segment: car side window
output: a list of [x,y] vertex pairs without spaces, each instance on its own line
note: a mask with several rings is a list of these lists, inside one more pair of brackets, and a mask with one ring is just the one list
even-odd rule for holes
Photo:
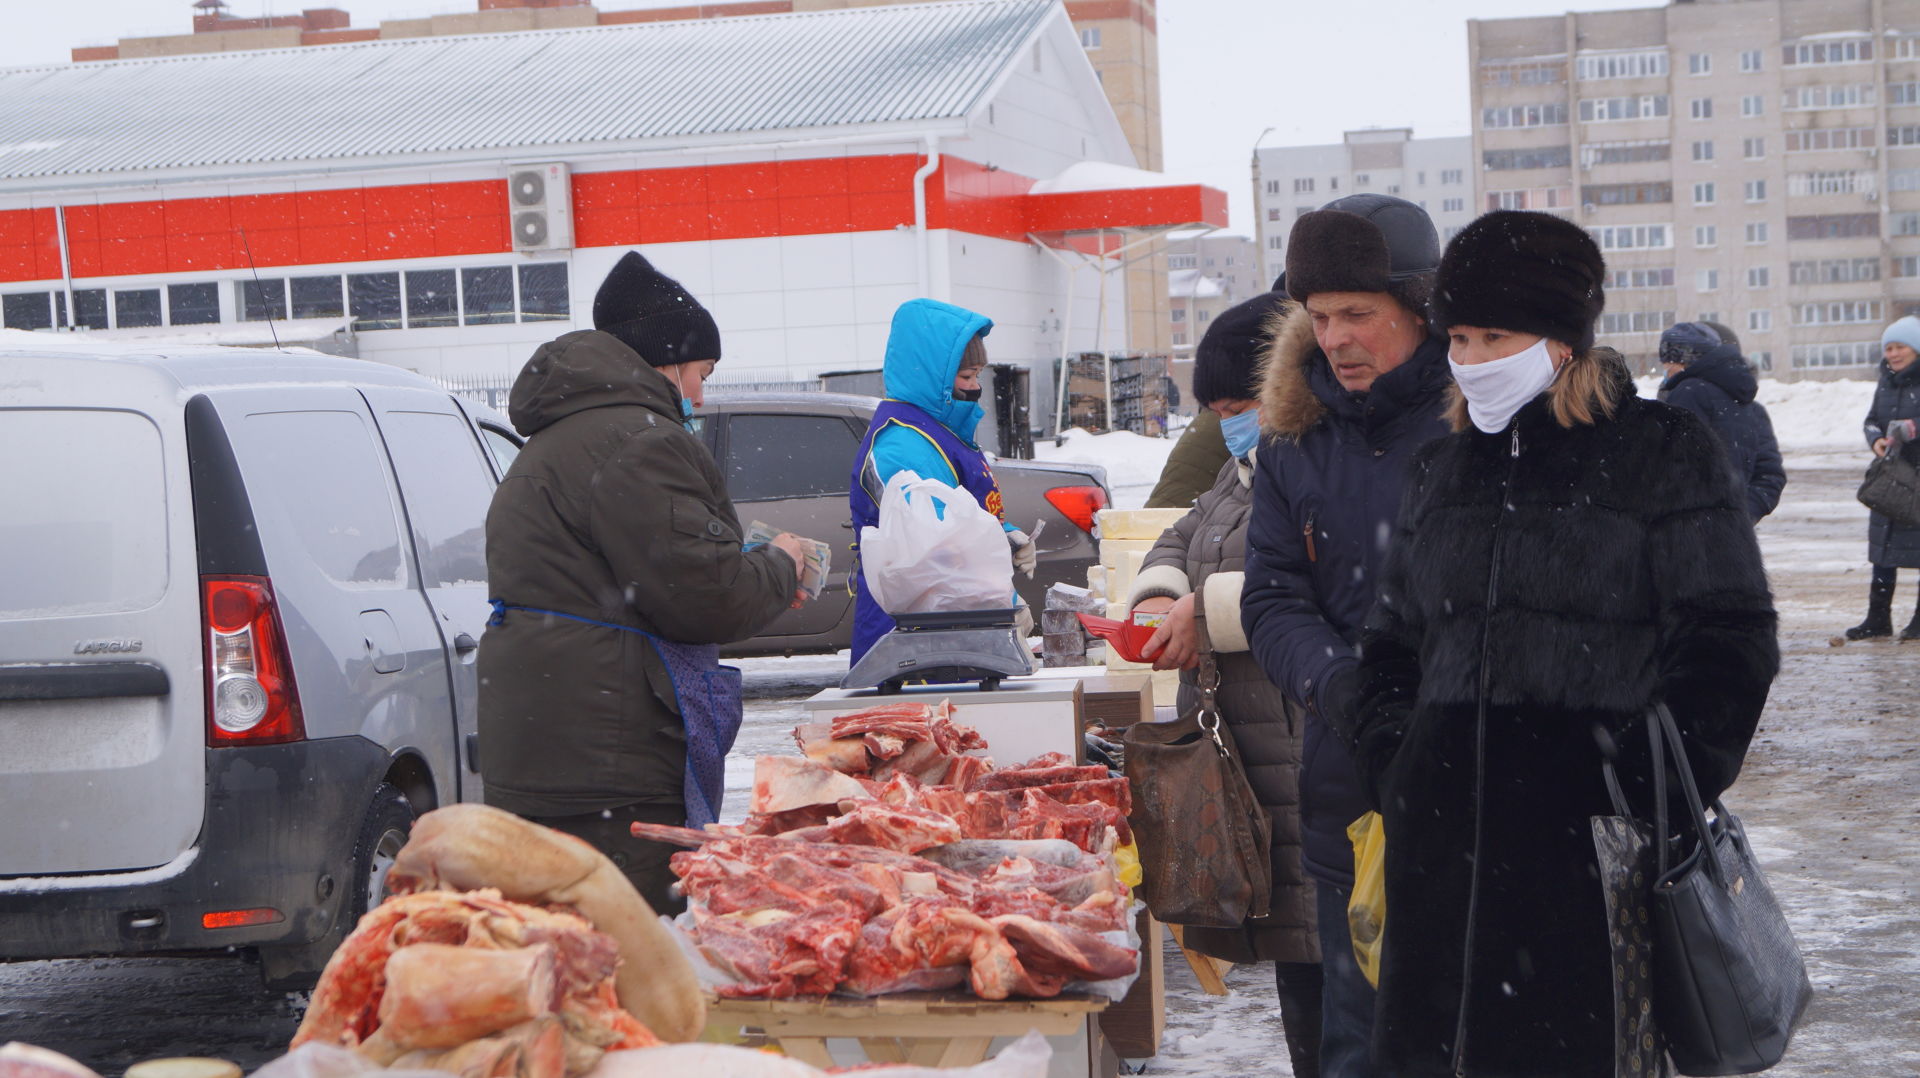
[[272,499],[284,513],[316,566],[337,584],[366,586],[402,584],[407,579],[385,468],[365,420],[358,413],[343,411],[252,413],[245,421],[252,454],[266,469],[266,482],[249,482],[250,497]]
[[736,503],[847,494],[853,457],[858,450],[858,439],[846,422],[838,416],[736,413],[729,417],[726,436],[728,493]]
[[504,477],[521,450],[521,444],[518,439],[490,425],[481,424],[482,439],[492,457],[500,476]]
[[446,412],[382,411],[379,415],[405,499],[425,580],[430,588],[485,583],[484,522],[495,485],[465,420]]

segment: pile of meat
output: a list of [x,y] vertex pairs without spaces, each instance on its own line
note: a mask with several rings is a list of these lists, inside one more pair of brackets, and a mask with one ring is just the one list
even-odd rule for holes
[[1000,771],[967,751],[987,748],[977,732],[955,722],[943,705],[896,705],[834,718],[830,728],[797,731],[805,757],[759,757],[750,814],[743,825],[693,830],[635,823],[635,836],[691,847],[671,859],[689,904],[690,935],[706,958],[737,981],[719,989],[721,995],[778,998],[843,991],[864,995],[966,986],[983,999],[1056,996],[1069,982],[1114,980],[1137,970],[1137,952],[1102,935],[1125,931],[1131,896],[1113,873],[1112,849],[1130,838],[1125,819],[1130,803],[1126,782],[1053,753]]
[[704,1027],[704,1002],[690,964],[639,894],[604,856],[577,839],[481,805],[454,805],[422,816],[387,876],[389,899],[366,914],[330,959],[291,1046],[321,1044],[347,1048],[379,1066],[444,1071],[467,1078],[577,1078],[593,1068],[605,1052],[691,1039]]

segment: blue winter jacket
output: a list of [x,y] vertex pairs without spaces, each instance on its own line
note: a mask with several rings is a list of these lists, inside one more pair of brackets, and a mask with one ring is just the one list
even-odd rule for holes
[[1441,413],[1450,376],[1444,341],[1429,337],[1409,360],[1378,378],[1366,395],[1350,394],[1339,385],[1303,310],[1296,310],[1275,337],[1261,398],[1263,439],[1255,472],[1241,613],[1250,649],[1274,684],[1309,710],[1300,775],[1303,865],[1315,878],[1345,887],[1352,884],[1352,855],[1345,827],[1369,809],[1344,741],[1324,720],[1322,690],[1340,673],[1357,669],[1357,635],[1375,599],[1376,585],[1415,449],[1449,432]]
[[[991,331],[992,320],[975,312],[929,299],[913,299],[899,307],[893,318],[883,363],[885,396],[920,408],[969,445],[984,413],[979,403],[955,400],[952,387],[967,344],[974,336]],[[959,478],[932,441],[896,424],[875,435],[872,457],[882,487],[897,471],[911,470],[922,477],[957,485]]]
[[1735,483],[1750,516],[1757,522],[1776,508],[1787,478],[1767,409],[1755,401],[1757,377],[1742,355],[1735,349],[1723,345],[1692,361],[1663,381],[1659,391],[1660,400],[1698,415],[1714,430],[1727,454]]

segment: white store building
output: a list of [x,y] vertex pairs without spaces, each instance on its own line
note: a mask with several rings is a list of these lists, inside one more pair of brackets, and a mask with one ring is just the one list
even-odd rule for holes
[[955,2],[134,59],[0,71],[0,321],[10,328],[51,330],[71,323],[116,336],[335,339],[342,350],[446,379],[510,379],[538,343],[591,323],[592,293],[619,255],[637,248],[709,306],[724,334],[720,381],[788,381],[880,365],[892,310],[918,294],[969,306],[993,317],[992,359],[1034,366],[1035,414],[1046,413],[1052,360],[1067,351],[1126,349],[1126,304],[1089,264],[1088,254],[1165,227],[1224,225],[1225,194],[1130,171],[1134,158],[1063,6],[1055,0],[959,0]]

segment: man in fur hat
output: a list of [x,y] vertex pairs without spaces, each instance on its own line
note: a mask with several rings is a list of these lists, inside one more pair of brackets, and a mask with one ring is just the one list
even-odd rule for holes
[[1356,703],[1357,636],[1370,607],[1413,451],[1449,430],[1441,414],[1449,378],[1446,343],[1431,333],[1424,314],[1441,248],[1427,213],[1400,198],[1360,193],[1299,218],[1289,238],[1285,282],[1296,307],[1279,316],[1260,400],[1264,436],[1255,470],[1241,619],[1252,651],[1271,680],[1307,715],[1300,784],[1304,868],[1315,879],[1324,976],[1321,1074],[1329,1078],[1367,1078],[1381,1073],[1369,1059],[1375,997],[1354,959],[1345,910],[1354,880],[1347,826],[1369,809],[1347,747]]

